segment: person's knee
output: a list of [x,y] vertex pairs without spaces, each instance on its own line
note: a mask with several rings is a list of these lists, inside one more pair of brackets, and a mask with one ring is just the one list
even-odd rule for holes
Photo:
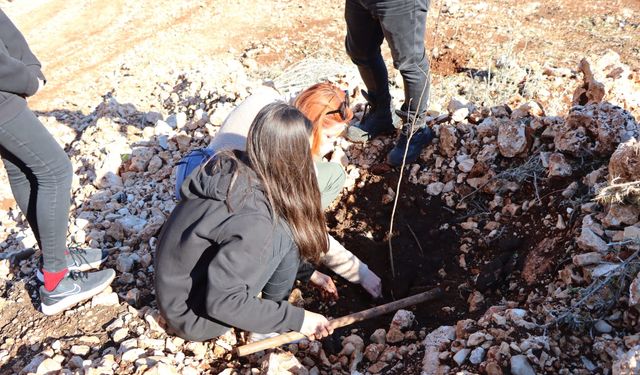
[[345,171],[341,165],[336,163],[330,163],[331,176],[333,176],[332,183],[332,187],[339,192],[344,187],[346,182],[347,176]]
[[402,75],[424,74],[428,72],[428,65],[424,56],[414,55],[409,55],[398,59],[397,61],[394,61],[394,67],[399,70]]
[[329,207],[334,200],[335,200],[342,190],[346,182],[346,173],[340,164],[331,162],[323,163],[320,167],[322,176],[321,179],[323,182],[320,187],[321,189],[321,198],[323,209]]
[[52,172],[57,183],[67,186],[71,186],[74,172],[72,164],[65,153],[57,162],[52,170]]
[[361,47],[356,43],[350,42],[347,38],[345,41],[345,47],[347,54],[351,60],[355,65],[362,66],[369,66],[373,64],[376,60],[380,53],[380,49],[371,50]]

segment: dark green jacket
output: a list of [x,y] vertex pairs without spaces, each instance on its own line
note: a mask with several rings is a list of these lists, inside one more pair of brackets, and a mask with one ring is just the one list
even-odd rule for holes
[[44,82],[45,78],[41,71],[41,65],[39,61],[31,51],[24,37],[4,12],[0,9],[0,125],[12,119],[26,108],[26,102],[24,98],[35,94],[38,88],[38,77]]

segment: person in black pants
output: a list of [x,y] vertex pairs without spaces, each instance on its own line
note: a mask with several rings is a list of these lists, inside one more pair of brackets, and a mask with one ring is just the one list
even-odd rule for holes
[[350,127],[347,131],[347,138],[355,142],[365,142],[378,135],[396,131],[392,123],[391,98],[388,85],[388,73],[379,48],[385,38],[391,50],[394,67],[400,71],[404,84],[404,103],[397,113],[403,122],[402,130],[394,148],[387,156],[387,163],[394,166],[401,165],[408,137],[414,121],[413,134],[408,149],[406,161],[413,162],[418,158],[423,147],[430,142],[433,137],[432,132],[426,124],[425,116],[429,93],[429,65],[426,56],[424,41],[427,13],[430,0],[346,0],[345,17],[347,26],[346,51],[357,67],[368,90],[363,93],[369,104],[369,109],[359,124]]
[[42,273],[38,272],[38,277],[43,279],[44,284],[40,289],[41,307],[44,314],[53,315],[97,294],[109,286],[115,275],[114,270],[105,270],[93,273],[82,272],[100,266],[104,259],[103,252],[98,249],[67,249],[66,237],[70,204],[70,193],[73,171],[69,158],[39,120],[28,108],[25,98],[33,95],[45,84],[45,78],[41,71],[41,64],[28,47],[26,40],[2,10],[0,10],[0,154],[7,172],[13,194],[20,209],[23,213],[36,237],[43,256]]

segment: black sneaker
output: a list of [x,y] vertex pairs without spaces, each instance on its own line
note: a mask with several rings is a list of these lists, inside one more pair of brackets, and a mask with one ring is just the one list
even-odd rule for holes
[[407,150],[405,163],[412,163],[417,160],[420,155],[423,148],[431,142],[434,137],[433,132],[428,126],[423,126],[425,127],[415,130],[407,148],[407,136],[404,132],[400,134],[396,143],[395,147],[391,150],[387,156],[387,164],[388,164],[394,167],[398,167],[402,165],[405,154],[405,149]]
[[[69,271],[78,271],[83,272],[99,268],[102,263],[107,259],[108,252],[100,249],[91,248],[83,249],[74,247],[69,249],[67,253],[67,267]],[[39,267],[36,272],[36,277],[40,282],[44,282],[44,275]]]
[[362,143],[370,140],[380,135],[394,133],[396,129],[393,124],[393,120],[391,110],[391,97],[387,96],[383,98],[377,98],[373,95],[362,91],[363,95],[367,101],[367,105],[361,121],[357,124],[348,127],[345,136],[349,141]]
[[40,288],[41,310],[46,315],[54,315],[63,311],[73,306],[98,294],[108,287],[115,277],[115,271],[111,269],[104,270],[91,273],[74,271],[69,273],[64,277],[53,291],[47,291],[42,285]]

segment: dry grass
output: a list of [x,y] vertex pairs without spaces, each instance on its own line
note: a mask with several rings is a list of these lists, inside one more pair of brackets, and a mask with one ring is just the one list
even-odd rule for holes
[[355,82],[360,80],[359,75],[355,64],[346,65],[333,60],[314,57],[308,57],[285,69],[279,76],[272,80],[276,88],[283,93],[296,93],[318,82],[329,81],[335,82],[339,78],[347,82]]
[[620,178],[614,178],[609,185],[599,190],[595,198],[595,200],[602,204],[621,203],[628,203],[638,205],[640,205],[640,181],[620,182]]
[[[636,250],[633,254],[624,260],[619,259],[618,267],[604,277],[593,280],[590,284],[583,288],[577,289],[577,295],[566,308],[548,312],[550,320],[541,327],[547,329],[552,326],[565,326],[575,331],[583,329],[610,313],[617,304],[622,296],[629,290],[629,285],[640,269],[640,250]],[[629,240],[621,243],[609,243],[610,247],[615,246],[636,245],[640,244],[638,241]]]

